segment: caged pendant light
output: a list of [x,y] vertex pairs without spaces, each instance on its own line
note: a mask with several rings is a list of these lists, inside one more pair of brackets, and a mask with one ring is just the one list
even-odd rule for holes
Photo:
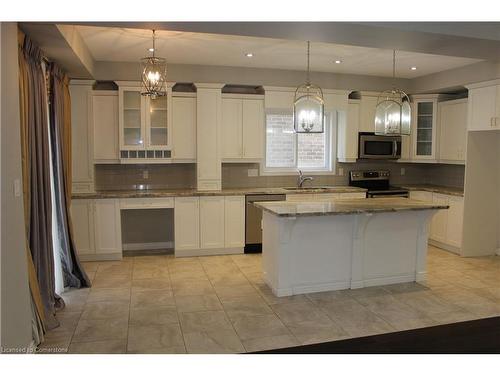
[[311,83],[310,80],[310,43],[308,40],[307,45],[307,74],[305,83],[297,87],[294,97],[294,110],[293,114],[294,124],[295,133],[324,133],[324,102],[322,89],[318,86]]
[[142,77],[142,89],[141,94],[155,99],[158,97],[167,95],[165,87],[166,83],[166,60],[163,58],[155,56],[156,49],[155,46],[155,30],[152,30],[153,34],[152,39],[153,45],[150,51],[152,52],[152,56],[146,57],[141,59]]
[[[393,89],[381,92],[378,97],[375,114],[375,135],[410,135],[411,119],[411,110],[409,97],[404,91],[399,89],[394,86]],[[395,81],[395,50],[393,50],[393,78]]]

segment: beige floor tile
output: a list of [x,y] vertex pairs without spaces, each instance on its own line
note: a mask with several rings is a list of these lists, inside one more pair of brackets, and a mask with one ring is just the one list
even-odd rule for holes
[[348,299],[352,299],[348,292],[344,290],[339,290],[337,291],[331,291],[314,293],[306,294],[306,297],[314,304],[319,307],[325,304],[329,304],[335,301],[342,301]]
[[79,343],[73,342],[69,347],[69,353],[72,354],[122,354],[126,353],[127,340],[104,340],[106,341],[84,342]]
[[86,304],[81,316],[81,319],[118,319],[122,318],[126,319],[129,315],[129,302],[108,302],[100,301]]
[[174,306],[170,306],[166,307],[146,308],[130,309],[130,319],[129,324],[139,325],[156,324],[161,324],[159,325],[168,324],[179,323],[179,320],[177,310]]
[[45,337],[45,341],[39,345],[36,351],[39,354],[63,354],[68,352],[71,341],[71,336],[57,336],[53,337],[49,336]]
[[207,311],[222,310],[222,306],[216,294],[208,294],[206,295],[184,296],[176,296],[175,299],[177,308],[179,312],[190,312]]
[[182,329],[184,334],[195,332],[205,332],[231,329],[231,324],[224,311],[206,311],[202,312],[184,312],[179,314]]
[[178,272],[170,273],[170,278],[173,284],[178,283],[185,281],[200,281],[209,282],[209,281],[208,277],[204,271],[181,271],[183,272]]
[[113,275],[101,274],[98,273],[93,281],[92,288],[129,288],[131,284],[131,274],[117,274]]
[[287,324],[287,327],[301,344],[304,345],[327,341],[331,341],[349,338],[349,334],[338,325],[329,319],[321,319],[319,320],[315,320],[303,321],[299,323]]
[[285,335],[266,337],[257,338],[245,340],[242,342],[247,352],[252,352],[269,350],[283,348],[298,346],[300,344],[294,336],[289,334],[290,335]]
[[254,287],[250,284],[241,284],[243,285],[229,286],[216,286],[215,291],[218,296],[222,301],[236,297],[247,296],[258,296],[260,295]]
[[232,328],[229,329],[205,332],[198,332],[184,333],[184,337],[186,348],[188,353],[201,353],[211,354],[234,353],[242,353],[246,351],[240,340]]
[[480,318],[477,315],[462,309],[459,309],[451,312],[439,313],[429,314],[431,318],[439,324],[446,324],[459,322],[473,320]]
[[174,347],[170,347],[150,348],[139,350],[127,350],[127,354],[187,354],[186,350],[184,346],[176,346]]
[[87,300],[88,303],[95,302],[129,302],[130,300],[131,291],[130,288],[124,288],[108,289],[102,288],[94,289],[92,288],[88,297]]
[[440,298],[430,291],[418,291],[420,292],[402,293],[395,295],[395,298],[413,308],[429,315],[449,312],[457,310],[457,306]]
[[184,342],[179,324],[167,324],[163,325],[151,324],[146,325],[130,325],[129,329],[127,351],[139,353],[147,353],[152,350],[160,350],[166,348],[171,348],[184,346]]
[[146,267],[134,267],[132,274],[132,280],[145,279],[149,279],[168,278],[170,277],[169,272],[167,266],[161,267],[150,266]]
[[285,303],[300,302],[305,302],[310,300],[304,295],[296,295],[292,296],[280,297],[275,296],[271,290],[267,285],[263,284],[255,284],[256,289],[259,293],[269,305]]
[[174,282],[173,286],[174,295],[179,296],[200,295],[213,294],[216,292],[210,282],[206,281],[198,281],[182,280],[184,281]]
[[238,273],[218,274],[208,274],[209,278],[211,282],[215,287],[220,286],[225,286],[223,287],[231,286],[250,285],[247,279],[242,273],[238,271]]
[[86,272],[96,272],[98,268],[99,264],[96,262],[81,262],[81,263],[83,267]]
[[258,294],[253,295],[236,297],[224,299],[222,302],[223,307],[226,313],[231,320],[240,316],[255,315],[259,315],[272,314],[273,311],[264,301]]
[[132,291],[131,300],[131,308],[135,309],[140,308],[149,308],[165,306],[171,306],[175,307],[175,300],[172,291],[168,290],[151,290],[149,291]]
[[289,331],[275,314],[268,314],[266,315],[244,316],[238,317],[232,320],[233,325],[237,333],[241,340],[245,340],[264,337],[285,335],[289,334]]
[[372,312],[370,311],[353,299],[343,299],[322,303],[322,309],[328,316],[351,336],[356,337],[386,333],[396,330],[382,319]]
[[446,289],[445,288],[434,291],[441,298],[460,307],[461,308],[479,316],[485,317],[496,316],[500,315],[500,306],[494,302],[470,290],[455,288],[450,288]]
[[74,312],[68,311],[64,309],[64,310],[61,311],[56,313],[56,318],[58,321],[60,325],[55,329],[62,331],[67,331],[74,332],[75,329],[81,316],[81,312]]
[[170,280],[166,278],[152,278],[150,279],[146,279],[132,280],[132,291],[135,292],[145,291],[158,290],[171,290],[172,288]]
[[125,262],[115,263],[113,262],[109,264],[100,264],[97,270],[97,275],[99,276],[103,275],[104,276],[117,276],[119,275],[130,276],[133,267],[133,263],[129,262]]
[[298,302],[278,304],[272,305],[272,308],[277,315],[284,324],[287,325],[295,323],[299,323],[305,321],[320,321],[329,320],[324,312],[322,312],[319,308],[309,301],[303,302]]
[[73,336],[72,342],[86,342],[95,341],[118,340],[123,340],[127,338],[128,324],[128,319],[109,319],[87,320],[80,319]]

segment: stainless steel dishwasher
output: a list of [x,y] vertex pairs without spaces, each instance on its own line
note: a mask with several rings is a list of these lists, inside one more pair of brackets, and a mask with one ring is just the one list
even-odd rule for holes
[[286,195],[282,194],[256,194],[252,195],[246,195],[245,228],[245,244],[244,253],[257,253],[262,252],[262,210],[254,206],[252,202],[267,201],[282,201],[286,200]]

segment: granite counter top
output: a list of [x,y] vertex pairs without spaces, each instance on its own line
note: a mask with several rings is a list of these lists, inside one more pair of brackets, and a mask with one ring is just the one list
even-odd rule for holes
[[329,215],[343,215],[373,213],[395,212],[415,210],[446,209],[450,207],[446,205],[433,204],[405,198],[379,198],[375,199],[365,198],[336,200],[323,201],[319,199],[314,201],[305,202],[285,201],[263,202],[255,202],[254,205],[270,213],[280,217],[328,216]]
[[105,191],[98,191],[91,193],[72,193],[72,199],[89,199],[124,198],[154,198],[177,197],[202,196],[221,196],[240,195],[263,194],[308,194],[331,193],[348,193],[365,192],[366,189],[348,186],[330,186],[326,188],[320,188],[314,189],[310,188],[298,190],[289,190],[285,188],[274,188],[270,187],[256,188],[241,188],[225,189],[213,191],[202,191],[194,189],[175,189],[153,190],[127,190]]
[[409,184],[407,185],[399,185],[399,187],[407,189],[411,191],[415,191],[417,190],[424,191],[433,192],[450,195],[459,196],[464,196],[464,189],[455,187],[448,187],[439,185],[427,184]]

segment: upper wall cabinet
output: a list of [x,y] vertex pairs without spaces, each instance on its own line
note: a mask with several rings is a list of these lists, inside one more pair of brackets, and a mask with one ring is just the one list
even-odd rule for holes
[[93,160],[95,164],[111,163],[115,163],[119,162],[119,143],[118,139],[119,135],[118,116],[118,91],[105,91],[97,90],[92,92],[91,107],[91,115],[93,139]]
[[457,99],[438,103],[439,133],[440,131],[439,144],[439,161],[445,163],[461,164],[465,162],[467,114],[468,99]]
[[437,141],[437,105],[438,95],[431,95],[429,96],[417,96],[413,97],[412,117],[412,136],[413,148],[412,159],[414,160],[427,161],[436,161]]
[[222,100],[222,159],[228,161],[240,161],[257,160],[263,158],[264,116],[264,103],[263,96],[259,95],[236,95],[224,94]]
[[126,160],[133,161],[133,159],[144,159],[141,161],[152,162],[155,160],[159,162],[166,158],[170,158],[170,152],[165,152],[171,149],[171,118],[172,96],[171,83],[167,88],[167,95],[153,99],[147,96],[141,95],[141,88],[139,84],[118,82],[119,88],[119,135],[120,157],[122,161]]
[[347,114],[343,111],[338,111],[338,120],[337,127],[338,131],[337,144],[337,157],[339,162],[356,162],[358,155],[358,132],[360,120],[360,113],[361,107],[360,100],[350,99],[347,108]]
[[181,95],[180,93],[176,93],[172,100],[172,157],[175,162],[194,162],[196,158],[196,94],[187,93]]
[[468,122],[467,129],[472,131],[481,130],[495,130],[500,129],[500,80],[495,80],[466,86],[469,90],[468,117]]
[[377,94],[373,93],[362,93],[361,97],[360,108],[360,113],[359,132],[375,132],[375,112],[378,98]]

